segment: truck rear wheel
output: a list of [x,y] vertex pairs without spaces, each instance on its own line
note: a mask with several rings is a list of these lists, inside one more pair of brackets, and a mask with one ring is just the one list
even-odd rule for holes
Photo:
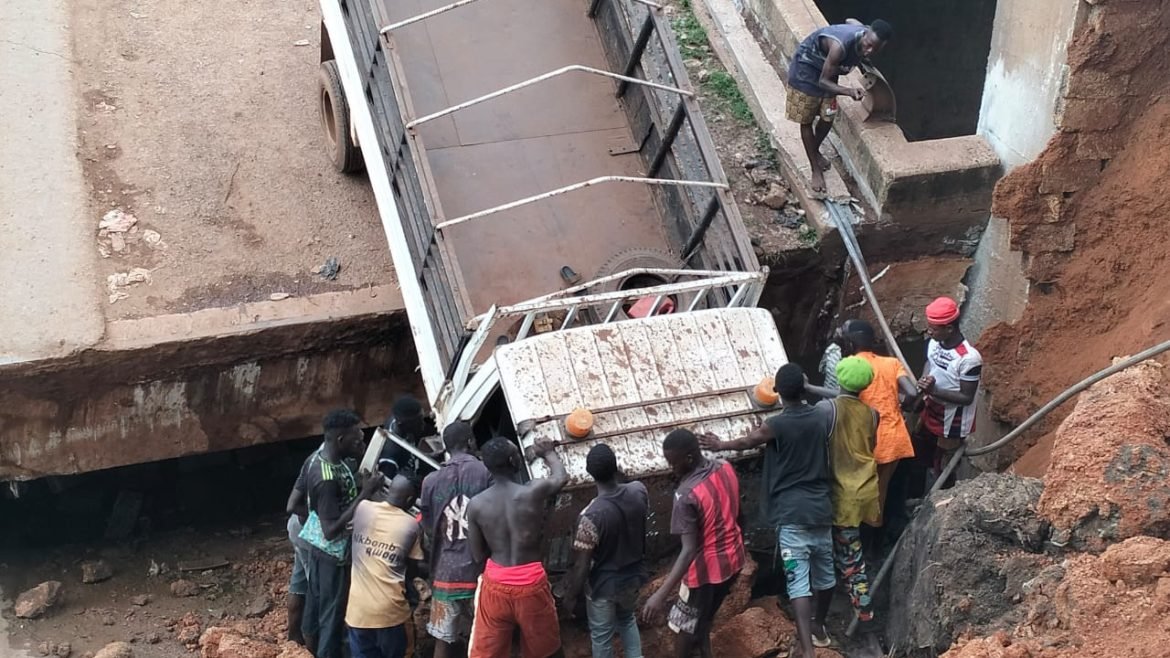
[[[685,265],[675,255],[657,249],[647,248],[631,248],[616,253],[599,268],[594,278],[600,278],[629,270],[642,268],[655,269],[685,269]],[[668,278],[657,274],[637,274],[613,280],[597,286],[591,293],[602,293],[620,290],[632,290],[671,283]],[[685,305],[689,305],[694,295],[670,296],[670,301],[676,311]],[[618,312],[618,318],[626,319],[631,305],[624,305]]]
[[356,173],[362,171],[364,164],[360,148],[352,141],[349,109],[344,94],[337,65],[335,60],[328,60],[321,63],[319,74],[319,93],[320,117],[329,155],[336,169],[342,173]]

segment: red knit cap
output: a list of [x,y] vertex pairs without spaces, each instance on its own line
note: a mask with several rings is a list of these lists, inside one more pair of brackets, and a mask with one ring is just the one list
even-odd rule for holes
[[925,312],[927,321],[931,324],[938,325],[944,325],[952,323],[959,318],[960,313],[957,303],[952,299],[948,297],[938,297],[926,307]]

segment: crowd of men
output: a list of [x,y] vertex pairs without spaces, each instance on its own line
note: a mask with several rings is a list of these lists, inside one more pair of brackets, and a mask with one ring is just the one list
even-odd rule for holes
[[[974,400],[981,372],[981,356],[958,329],[959,311],[955,301],[940,297],[926,308],[929,336],[925,372],[916,382],[896,358],[877,354],[873,327],[860,319],[844,322],[821,362],[825,386],[813,386],[799,365],[784,364],[773,377],[780,410],[744,437],[720,437],[679,427],[662,441],[662,453],[677,481],[669,527],[682,545],[664,580],[638,611],[639,594],[648,581],[645,547],[650,500],[644,484],[623,479],[614,451],[602,442],[590,447],[585,468],[596,484],[597,495],[580,513],[573,540],[575,562],[554,593],[542,563],[543,524],[549,505],[569,479],[552,444],[537,442],[526,456],[512,440],[498,436],[478,446],[470,424],[455,421],[441,432],[447,459],[434,471],[396,444],[385,449],[374,474],[358,474],[352,464],[365,450],[360,418],[352,411],[334,411],[324,419],[324,443],[305,461],[288,502],[290,538],[295,548],[295,565],[289,588],[289,636],[320,658],[341,658],[344,641],[352,658],[400,658],[412,655],[417,577],[430,578],[430,617],[425,629],[435,639],[435,657],[508,658],[516,646],[524,658],[562,655],[558,609],[572,615],[584,594],[594,658],[610,658],[618,641],[626,658],[642,657],[639,624],[665,621],[677,635],[675,655],[712,657],[712,622],[748,559],[742,531],[739,478],[731,464],[708,453],[763,447],[763,493],[769,524],[774,528],[798,635],[793,655],[813,658],[815,648],[831,645],[826,616],[839,578],[846,585],[855,614],[865,623],[873,617],[865,554],[895,540],[907,522],[906,494],[917,474],[920,486],[929,488],[948,458],[973,429]],[[397,404],[388,426],[412,444],[429,431],[418,402],[408,397]],[[544,459],[549,476],[519,483],[526,460]],[[902,411],[914,410],[911,432]]]

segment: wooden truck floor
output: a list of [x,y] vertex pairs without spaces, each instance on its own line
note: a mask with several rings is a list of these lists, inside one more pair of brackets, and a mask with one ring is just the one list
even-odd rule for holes
[[[445,218],[449,219],[603,175],[644,176],[643,162],[638,154],[610,155],[610,149],[636,149],[626,116],[615,97],[616,82],[610,79],[575,71],[423,124],[419,129]],[[664,226],[649,189],[639,183],[609,183],[568,193],[516,209],[476,219],[447,229],[471,304],[477,313],[492,305],[513,303],[565,287],[558,270],[567,264],[588,280],[616,251],[639,247],[669,250]],[[394,36],[417,117],[422,116],[574,63],[608,70],[595,23],[586,14],[586,0],[482,0],[396,30]],[[391,20],[401,20],[447,4],[448,0],[381,0]]]

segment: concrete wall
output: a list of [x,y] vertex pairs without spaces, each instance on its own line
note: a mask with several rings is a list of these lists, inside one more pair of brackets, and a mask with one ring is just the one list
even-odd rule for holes
[[895,38],[873,61],[893,86],[898,103],[896,120],[910,142],[975,134],[979,115],[997,0],[815,0],[829,23],[840,23],[849,17],[868,23],[880,17],[894,25]]
[[[867,256],[876,260],[905,260],[944,253],[971,254],[989,214],[992,188],[1002,172],[999,159],[986,140],[976,135],[910,142],[896,124],[878,121],[869,122],[859,104],[844,100],[834,127],[834,143],[865,202],[877,213],[866,217],[858,237]],[[766,52],[775,53],[776,72],[783,80],[788,60],[800,41],[826,22],[813,0],[744,0],[743,16]],[[728,0],[707,0],[711,4]]]
[[979,113],[978,133],[986,137],[1008,168],[1028,162],[1042,151],[1056,129],[1056,116],[1067,69],[1066,60],[1067,47],[1085,3],[1081,0],[1000,0],[996,12],[982,103]]
[[0,482],[72,474],[237,448],[319,434],[322,415],[338,407],[354,408],[369,424],[383,421],[395,396],[406,393],[423,396],[409,323],[395,287],[386,286],[178,314],[119,321],[108,324],[101,345],[60,358],[0,365]]

